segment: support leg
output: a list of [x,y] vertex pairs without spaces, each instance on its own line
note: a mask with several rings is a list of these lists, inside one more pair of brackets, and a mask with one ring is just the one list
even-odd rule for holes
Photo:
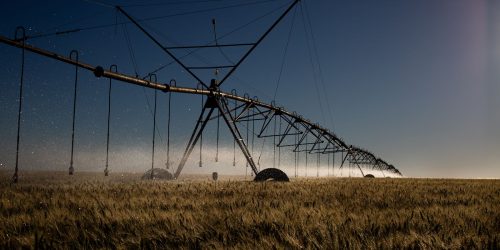
[[362,175],[363,178],[365,176],[363,171],[362,170],[362,169],[358,163],[356,163],[356,165],[360,171]]
[[[214,108],[209,108],[205,106],[202,110],[194,130],[187,145],[178,167],[174,175],[174,179],[177,179],[181,172],[186,162],[194,148],[210,118],[214,110]],[[204,118],[205,110],[210,109],[205,119],[202,118]]]
[[242,151],[248,163],[252,169],[255,175],[257,175],[258,171],[254,162],[251,154],[246,144],[245,143],[243,138],[238,128],[237,128],[235,120],[231,113],[225,111],[229,111],[229,107],[227,106],[227,102],[226,102],[222,99],[217,98],[217,102],[216,102],[218,107],[221,111],[222,116],[233,136],[236,142]]

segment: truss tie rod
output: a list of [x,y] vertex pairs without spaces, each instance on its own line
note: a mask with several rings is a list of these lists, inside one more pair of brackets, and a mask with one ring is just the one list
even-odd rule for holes
[[206,48],[212,48],[225,47],[229,47],[248,46],[252,46],[256,44],[254,43],[240,43],[238,44],[227,44],[209,45],[201,45],[185,46],[181,46],[163,47],[166,49],[189,49]]
[[191,66],[186,68],[191,69],[217,69],[228,68],[232,68],[236,66],[232,65],[223,65],[221,66]]

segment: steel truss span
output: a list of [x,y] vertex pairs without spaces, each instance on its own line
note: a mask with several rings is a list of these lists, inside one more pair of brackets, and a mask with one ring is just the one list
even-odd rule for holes
[[[114,71],[106,70],[102,67],[90,65],[71,58],[60,55],[56,53],[25,44],[24,39],[10,39],[0,35],[0,42],[12,46],[16,47],[75,66],[82,69],[92,71],[96,77],[103,77],[137,85],[169,93],[180,93],[207,96],[206,101],[180,162],[174,174],[174,178],[179,177],[187,160],[200,138],[207,123],[216,119],[222,119],[229,129],[234,138],[235,142],[241,150],[253,172],[260,180],[273,179],[282,180],[280,171],[266,171],[266,177],[269,172],[276,173],[276,177],[263,178],[249,149],[248,134],[248,124],[257,122],[258,126],[251,131],[255,136],[262,138],[271,137],[275,143],[275,147],[291,149],[296,155],[300,153],[329,155],[342,154],[341,168],[348,164],[356,166],[364,177],[363,169],[371,169],[402,176],[401,172],[392,165],[377,157],[367,150],[348,144],[333,132],[301,116],[294,112],[290,112],[281,107],[262,102],[255,98],[237,95],[235,90],[230,93],[222,91],[219,87],[221,83],[211,79],[210,85],[203,89],[197,88],[180,87],[172,82],[168,84],[142,79]],[[279,119],[282,128],[277,132],[271,125]],[[243,136],[246,132],[247,136]]]

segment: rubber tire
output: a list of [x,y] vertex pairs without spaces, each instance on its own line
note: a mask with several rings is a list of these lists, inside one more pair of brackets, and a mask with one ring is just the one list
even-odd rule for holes
[[275,168],[268,168],[259,172],[254,179],[255,182],[272,181],[285,182],[289,182],[289,180],[288,176],[284,172],[279,169]]
[[[161,168],[154,168],[153,171],[153,179],[158,180],[172,180],[174,179],[172,174],[166,170]],[[148,171],[143,174],[142,179],[145,180],[151,180],[151,169],[148,170]]]

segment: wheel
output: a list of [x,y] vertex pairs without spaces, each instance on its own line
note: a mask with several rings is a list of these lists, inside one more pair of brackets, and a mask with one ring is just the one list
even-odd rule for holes
[[172,180],[174,179],[172,174],[166,170],[164,169],[158,168],[154,168],[152,171],[151,169],[144,173],[142,177],[143,180],[152,180],[150,179],[159,180]]
[[273,181],[288,182],[289,180],[288,176],[284,172],[279,169],[275,168],[268,168],[259,172],[256,176],[254,180],[254,181],[258,182],[267,181]]

